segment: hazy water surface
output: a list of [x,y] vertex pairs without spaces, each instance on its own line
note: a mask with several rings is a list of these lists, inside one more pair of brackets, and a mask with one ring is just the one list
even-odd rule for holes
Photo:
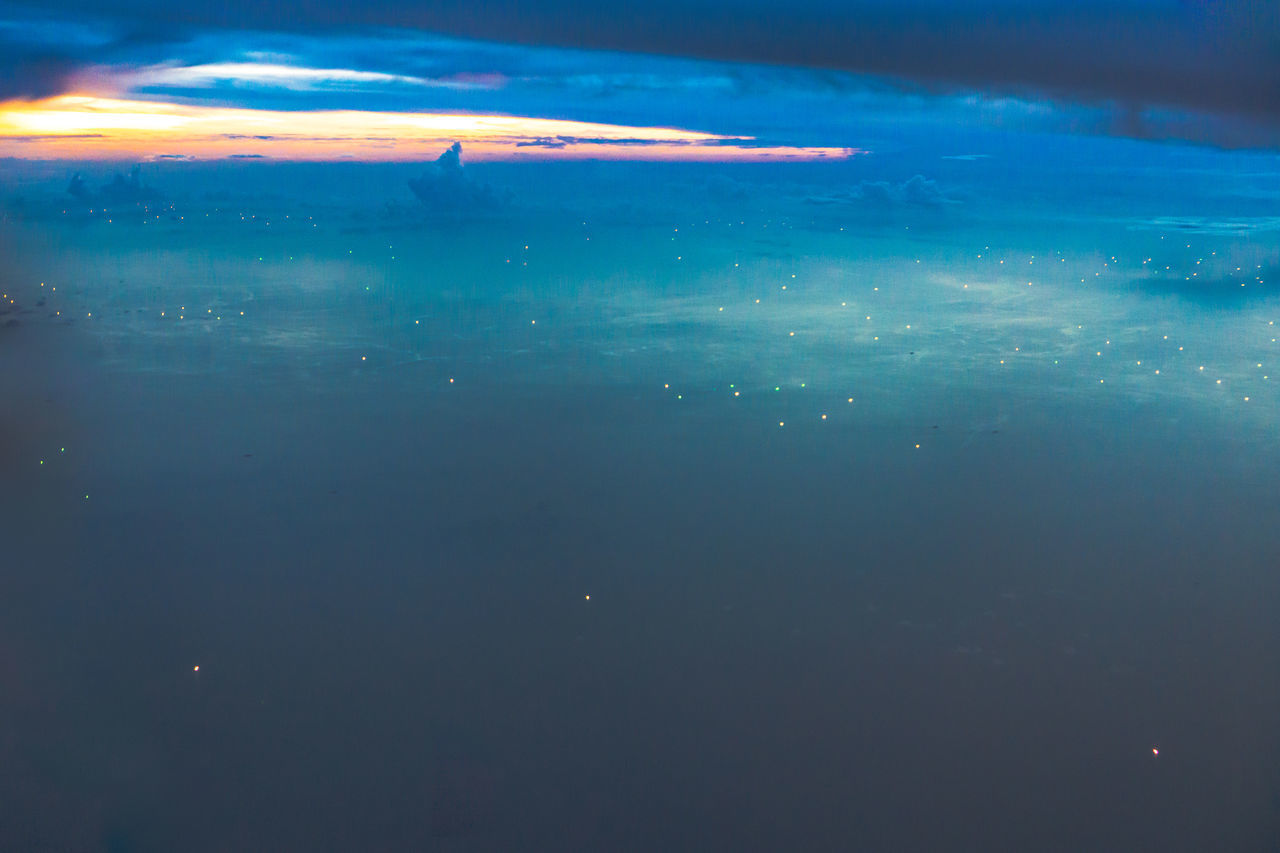
[[596,222],[569,217],[348,228],[275,214],[270,226],[221,211],[197,227],[183,219],[5,223],[12,325],[1,328],[4,558],[0,595],[0,847],[17,850],[1267,850],[1280,843],[1280,674],[1277,301],[1263,276],[1275,266],[1275,234],[1076,219],[961,218],[939,211],[837,221],[811,207],[762,214]]

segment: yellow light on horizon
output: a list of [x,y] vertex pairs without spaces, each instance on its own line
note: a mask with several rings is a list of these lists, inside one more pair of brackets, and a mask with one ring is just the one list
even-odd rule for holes
[[0,102],[0,156],[47,159],[61,157],[104,159],[182,156],[201,160],[250,155],[288,160],[431,160],[455,140],[466,145],[468,160],[515,159],[754,160],[843,158],[861,152],[848,148],[761,146],[751,137],[733,137],[676,128],[627,126],[533,117],[455,113],[384,112],[355,110],[285,111],[205,106],[63,94],[45,100]]
[[117,130],[151,131],[172,130],[185,124],[186,120],[180,115],[157,110],[137,109],[134,103],[68,96],[35,103],[49,103],[48,107],[3,109],[0,113],[0,136],[7,136],[9,126],[26,133],[58,135],[83,133],[88,131]]

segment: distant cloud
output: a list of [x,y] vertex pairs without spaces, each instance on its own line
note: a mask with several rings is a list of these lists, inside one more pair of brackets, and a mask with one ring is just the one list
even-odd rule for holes
[[466,173],[461,161],[462,144],[455,141],[427,170],[421,177],[408,180],[409,189],[427,209],[429,213],[435,216],[449,217],[494,211],[510,203],[510,193],[500,192],[489,185],[475,181]]
[[957,202],[942,191],[936,182],[921,175],[916,175],[904,182],[894,183],[883,181],[864,181],[846,191],[820,195],[811,195],[805,198],[806,203],[816,205],[834,205],[867,202],[885,205],[908,205],[936,207]]
[[143,183],[141,177],[141,167],[135,164],[127,176],[117,172],[111,181],[95,192],[89,185],[86,179],[79,173],[73,174],[66,191],[74,197],[83,201],[117,204],[134,204],[160,200],[163,196],[158,190]]
[[141,176],[141,167],[136,165],[131,170],[127,178],[122,174],[116,173],[111,182],[103,186],[100,192],[101,197],[108,202],[121,203],[138,203],[161,199],[161,194],[157,190],[142,183]]
[[563,149],[569,144],[566,140],[558,138],[553,139],[544,137],[537,139],[517,142],[515,147],[520,148],[533,147],[555,149]]
[[67,188],[67,192],[75,198],[88,201],[93,198],[94,192],[89,187],[84,177],[79,173],[74,173]]

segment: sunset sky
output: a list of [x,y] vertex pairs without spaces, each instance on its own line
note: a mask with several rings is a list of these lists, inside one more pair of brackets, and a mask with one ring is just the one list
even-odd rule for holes
[[0,0],[0,852],[155,853],[1136,853],[1276,853],[1280,827],[1280,2],[1249,0]]
[[1255,147],[1276,142],[1280,102],[1276,56],[1264,36],[1277,14],[1270,4],[1136,1],[1097,5],[1045,0],[991,11],[976,3],[800,2],[782,13],[768,6],[708,0],[672,6],[638,3],[601,11],[573,0],[522,8],[490,4],[482,16],[459,2],[418,7],[387,3],[220,4],[206,8],[123,0],[93,4],[5,2],[0,12],[0,156],[146,160],[153,157],[396,160],[418,159],[442,141],[461,139],[475,158],[565,158],[747,160],[847,157],[888,126],[908,135],[938,126],[1067,131]]

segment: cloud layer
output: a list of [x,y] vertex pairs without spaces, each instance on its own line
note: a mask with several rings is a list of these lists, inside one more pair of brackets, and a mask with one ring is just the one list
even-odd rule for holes
[[[1280,55],[1274,37],[1280,30],[1280,7],[1268,0],[1118,0],[1111,2],[1044,0],[1014,4],[952,0],[846,0],[800,0],[784,5],[728,0],[624,0],[604,13],[594,0],[494,0],[481,10],[472,2],[441,0],[432,3],[373,0],[357,4],[331,0],[282,0],[267,5],[250,0],[178,5],[158,0],[52,0],[24,7],[106,20],[120,33],[165,30],[187,34],[207,27],[311,32],[358,27],[404,27],[519,43],[609,49],[875,73],[938,85],[1042,91],[1086,99],[1161,105],[1280,121]],[[40,84],[41,68],[56,67],[58,59],[29,60],[17,71],[30,89]]]

